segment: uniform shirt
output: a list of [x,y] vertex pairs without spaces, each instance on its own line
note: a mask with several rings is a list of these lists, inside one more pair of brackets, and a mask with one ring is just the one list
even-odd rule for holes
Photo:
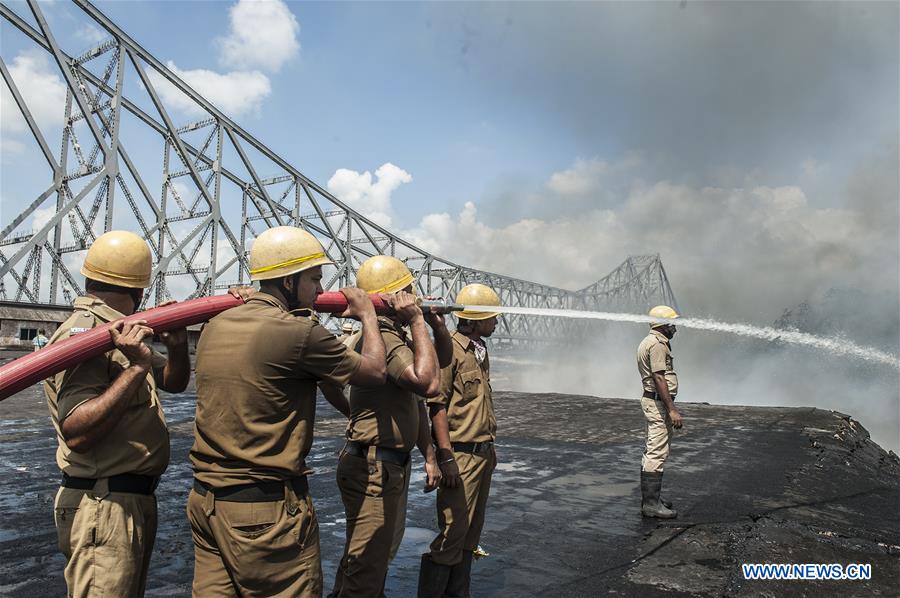
[[643,386],[644,391],[654,393],[656,392],[656,387],[652,377],[653,372],[664,371],[669,393],[674,396],[678,390],[678,379],[673,367],[673,358],[669,339],[660,331],[652,329],[639,345],[637,353],[637,363]]
[[306,310],[288,311],[278,299],[265,293],[256,293],[244,304],[221,313],[208,322],[202,332],[197,346],[195,375],[197,392],[195,439],[190,456],[196,479],[213,487],[220,487],[293,478],[310,473],[304,461],[312,444],[318,380],[344,386],[359,367],[362,358],[348,350]]
[[40,334],[34,338],[32,342],[35,351],[41,349],[47,345],[49,341],[48,338]]
[[427,400],[429,404],[441,404],[447,409],[450,442],[479,442],[496,440],[496,421],[492,399],[492,391],[490,383],[489,360],[487,354],[480,365],[476,358],[474,343],[465,335],[455,330],[452,335],[453,345],[453,356],[450,364],[441,370],[441,387],[439,396]]
[[[157,395],[155,373],[166,365],[166,357],[153,351],[152,369],[133,395],[127,399],[128,405],[113,428],[89,451],[81,453],[73,452],[65,443],[61,431],[65,419],[76,407],[106,391],[112,383],[130,364],[126,356],[117,349],[80,363],[45,380],[44,388],[52,420],[58,439],[57,464],[62,471],[73,477],[100,478],[126,473],[149,475],[161,475],[169,463],[169,438],[163,411]],[[124,316],[97,298],[88,296],[75,299],[73,315],[62,324],[52,337],[49,345]]]
[[[410,451],[417,441],[420,422],[419,401],[417,394],[399,387],[399,381],[405,370],[414,363],[414,354],[403,326],[386,317],[378,317],[379,328],[386,348],[387,382],[380,386],[351,386],[349,400],[351,413],[347,433],[350,440],[366,444],[405,451]],[[361,352],[363,343],[362,337],[356,347]]]

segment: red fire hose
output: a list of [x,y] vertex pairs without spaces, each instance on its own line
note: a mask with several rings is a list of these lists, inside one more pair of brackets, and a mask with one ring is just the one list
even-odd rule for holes
[[[115,346],[107,330],[115,323],[111,322],[57,342],[39,351],[16,359],[0,367],[0,401],[44,379],[83,361],[112,350]],[[146,320],[148,326],[156,333],[179,329],[208,320],[219,313],[244,302],[227,293],[226,295],[194,299],[148,310],[126,317],[123,321]],[[346,298],[341,292],[328,292],[319,295],[314,305],[314,311],[328,313],[341,313],[349,307]],[[370,296],[377,314],[389,314],[392,310],[381,295],[373,294]],[[419,300],[422,306],[433,306],[445,311],[459,310],[463,307],[434,300]]]
[[[37,352],[18,358],[0,367],[0,401],[56,373],[83,361],[112,350],[114,345],[108,330],[112,326],[111,322],[57,342]],[[148,310],[126,317],[123,321],[144,320],[156,333],[179,329],[205,321],[225,310],[243,303],[239,298],[228,294],[219,296],[194,299]]]
[[[326,292],[319,295],[316,299],[313,307],[314,311],[324,313],[339,314],[345,311],[348,307],[348,303],[346,298],[340,291],[334,292]],[[370,294],[369,297],[372,302],[377,314],[382,315],[388,314],[392,311],[390,307],[379,294]]]

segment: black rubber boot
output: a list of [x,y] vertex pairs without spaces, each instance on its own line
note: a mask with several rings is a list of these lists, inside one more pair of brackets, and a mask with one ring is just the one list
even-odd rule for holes
[[667,507],[661,503],[659,498],[660,494],[663,472],[649,472],[641,471],[641,485],[642,497],[641,512],[644,517],[650,517],[668,519],[672,519],[677,517],[677,512]]
[[443,598],[446,590],[452,567],[436,563],[432,560],[430,554],[426,554],[422,556],[418,584],[418,598]]
[[464,550],[461,562],[451,567],[449,578],[443,598],[470,598],[470,584],[471,570],[473,558],[473,552],[469,550]]

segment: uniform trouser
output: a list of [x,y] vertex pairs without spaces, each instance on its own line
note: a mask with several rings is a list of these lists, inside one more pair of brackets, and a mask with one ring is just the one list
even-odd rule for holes
[[409,465],[404,466],[375,459],[375,447],[370,447],[366,459],[342,452],[337,469],[337,481],[346,511],[346,540],[344,553],[337,571],[331,597],[379,597],[382,591],[390,562],[392,548],[403,538],[397,527],[405,525],[405,492],[408,487]]
[[453,452],[460,471],[461,485],[455,488],[439,487],[437,498],[437,514],[440,533],[430,545],[432,561],[444,565],[456,565],[462,560],[464,551],[474,551],[478,546],[483,525],[493,470],[496,466],[496,455],[493,449],[489,453],[477,454],[461,452]]
[[395,527],[395,531],[389,555],[389,563],[393,561],[398,551],[405,533],[405,526],[407,510],[408,495],[411,472],[411,458],[406,467],[404,478],[404,487],[401,492],[400,499],[397,510],[398,523]]
[[195,564],[192,591],[194,597],[248,596],[321,597],[323,585],[319,545],[319,526],[310,495],[298,496],[290,485],[286,483],[285,498],[275,501],[244,503],[216,499],[211,491],[204,496],[192,490],[188,498],[187,515],[191,526],[194,545]]
[[647,424],[645,448],[642,459],[642,470],[646,472],[663,472],[664,464],[670,452],[670,445],[673,432],[672,422],[668,415],[664,402],[642,397],[641,404]]
[[155,496],[107,491],[107,479],[99,479],[92,490],[83,490],[61,487],[56,495],[54,513],[59,548],[67,559],[64,575],[70,597],[101,596],[143,596],[146,584],[147,573],[157,528],[157,505]]

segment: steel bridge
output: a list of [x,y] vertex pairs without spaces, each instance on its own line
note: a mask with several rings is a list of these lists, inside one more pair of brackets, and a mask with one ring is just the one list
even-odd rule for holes
[[[10,72],[6,57],[0,57],[1,75],[47,165],[44,190],[16,215],[4,213],[0,222],[0,299],[35,303],[66,304],[83,291],[77,272],[83,252],[98,235],[114,227],[138,231],[151,243],[155,277],[144,298],[145,305],[212,294],[229,286],[248,282],[247,247],[267,227],[289,224],[302,227],[318,237],[337,266],[327,268],[324,287],[332,289],[354,284],[357,266],[370,255],[389,254],[404,259],[416,275],[416,285],[421,293],[452,298],[463,285],[479,281],[497,290],[505,306],[597,310],[644,310],[657,303],[677,305],[659,255],[630,256],[616,270],[588,287],[573,291],[465,267],[426,252],[347,206],[247,132],[179,78],[87,0],[73,0],[84,16],[110,36],[94,48],[63,50],[36,0],[27,0],[29,14],[19,14],[0,2],[0,15],[37,48],[49,54],[67,91],[58,150],[53,151]],[[500,342],[547,340],[571,331],[546,318],[505,316],[495,337]],[[202,117],[192,122],[175,122],[175,108],[161,99],[160,86],[174,87]],[[35,224],[38,209],[53,214]]]

